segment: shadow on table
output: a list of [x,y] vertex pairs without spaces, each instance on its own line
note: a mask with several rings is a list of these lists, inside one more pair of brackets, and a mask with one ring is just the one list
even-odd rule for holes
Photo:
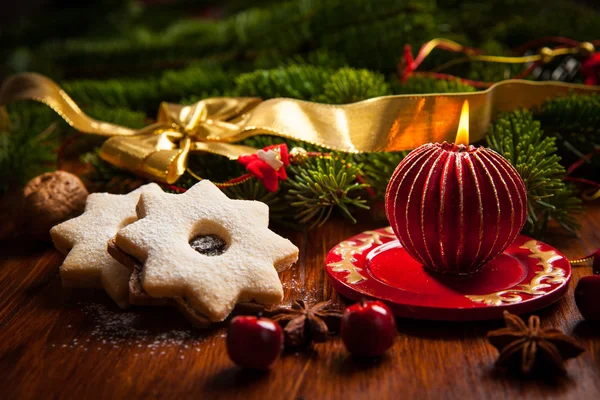
[[272,369],[266,371],[247,369],[235,366],[225,368],[215,373],[206,380],[203,385],[204,390],[208,392],[221,394],[230,393],[237,393],[241,390],[262,385],[273,380],[275,376],[273,369],[282,369],[290,361],[299,361],[298,364],[294,363],[292,367],[296,374],[292,373],[289,375],[299,378],[303,372],[301,370],[313,362],[318,362],[321,355],[318,350],[312,347],[306,348],[298,348],[294,350],[285,350],[280,358]]
[[562,248],[579,247],[576,245],[581,239],[575,235],[565,231],[560,227],[554,226],[550,226],[544,236],[541,240],[554,247],[560,249]]
[[597,338],[600,331],[600,321],[591,321],[581,320],[575,327],[573,331],[573,336],[576,338],[583,338],[587,339],[592,338]]
[[[600,321],[589,321],[581,320],[575,327],[573,331],[573,337],[576,339],[582,339],[582,341],[588,341],[597,339],[600,331]],[[600,368],[600,348],[596,348],[595,352],[592,356],[595,362],[597,367]],[[588,346],[588,351],[591,350]]]
[[551,393],[555,396],[566,392],[576,384],[575,380],[567,374],[560,374],[548,373],[544,371],[535,372],[527,376],[521,375],[516,371],[496,368],[492,366],[481,376],[483,384],[487,379],[503,385],[508,385],[516,387],[520,390],[527,390],[535,388],[544,393]]
[[270,370],[265,371],[261,370],[246,369],[234,366],[227,368],[215,374],[206,381],[205,385],[207,390],[222,392],[237,392],[241,389],[247,388],[261,383],[268,379],[271,374]]
[[50,241],[43,241],[26,238],[19,237],[15,238],[11,238],[0,240],[0,252],[5,259],[28,257],[33,258],[42,256],[47,251],[54,248],[53,247]]
[[380,357],[374,358],[365,358],[353,356],[345,351],[332,354],[332,370],[341,375],[348,377],[357,374],[361,374],[373,369],[385,368],[388,367],[391,369],[396,361],[387,353]]
[[[441,321],[417,320],[406,318],[397,318],[397,330],[401,334],[429,339],[446,341],[459,340],[471,338],[484,338],[489,331],[501,328],[505,326],[504,319],[499,319],[484,321]],[[554,304],[532,313],[521,315],[521,318],[526,321],[533,314],[537,315],[543,320],[555,315],[560,305],[558,301]]]

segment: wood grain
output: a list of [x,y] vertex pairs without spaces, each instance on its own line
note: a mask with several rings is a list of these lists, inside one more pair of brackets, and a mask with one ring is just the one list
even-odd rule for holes
[[[561,301],[539,312],[544,326],[554,326],[573,334],[588,351],[568,364],[568,377],[526,379],[506,376],[494,371],[495,350],[484,339],[486,331],[502,326],[502,321],[463,323],[449,323],[398,319],[398,338],[390,352],[379,361],[360,362],[348,356],[340,340],[335,340],[298,353],[286,353],[271,372],[260,373],[238,369],[228,359],[225,349],[225,326],[221,325],[207,332],[196,331],[172,308],[134,308],[122,313],[102,291],[63,289],[57,272],[63,257],[49,245],[15,240],[0,244],[0,399],[77,398],[188,398],[293,399],[378,398],[455,399],[562,398],[577,399],[600,398],[600,326],[583,322],[573,301],[573,289],[580,276],[592,274],[590,265],[575,267],[569,292]],[[364,230],[381,226],[381,222],[353,225],[338,219],[313,232],[282,232],[301,248],[299,264],[282,274],[288,304],[294,298],[316,301],[329,298],[340,301],[326,280],[323,268],[325,253],[339,241]],[[587,205],[579,238],[555,234],[546,239],[570,258],[577,258],[600,247],[600,204]]]

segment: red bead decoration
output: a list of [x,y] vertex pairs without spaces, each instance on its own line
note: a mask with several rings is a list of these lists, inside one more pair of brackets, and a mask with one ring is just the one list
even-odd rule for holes
[[592,276],[586,276],[581,278],[576,286],[574,294],[577,307],[585,320],[596,321],[600,320],[600,275],[594,275]]
[[232,361],[240,367],[256,369],[268,369],[275,363],[283,349],[284,343],[284,338],[282,329],[278,324],[270,319],[266,318],[251,316],[237,316],[232,319],[229,325],[226,342],[228,355]]
[[341,336],[344,344],[349,352],[355,356],[364,357],[377,357],[382,355],[393,345],[396,334],[396,326],[394,314],[386,304],[380,301],[361,301],[346,308],[341,321]]
[[515,240],[526,220],[526,190],[523,182],[515,168],[495,151],[486,148],[445,143],[426,144],[414,150],[400,162],[389,182],[385,199],[387,216],[399,241],[413,258],[434,271],[451,274],[471,274],[501,253]]

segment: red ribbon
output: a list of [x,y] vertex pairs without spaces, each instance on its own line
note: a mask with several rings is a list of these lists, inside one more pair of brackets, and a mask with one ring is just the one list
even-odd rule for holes
[[582,65],[580,71],[584,78],[584,83],[588,85],[597,85],[600,80],[600,53],[593,53]]
[[[416,70],[433,49],[437,48],[453,52],[467,54],[480,54],[484,52],[480,49],[457,45],[448,45],[443,42],[438,43],[437,38],[432,41],[427,42],[421,47],[416,57],[412,56],[412,47],[407,43],[404,48],[403,61],[397,65],[398,72],[401,82],[405,82],[411,74],[444,80],[457,79],[462,82],[478,88],[488,88],[493,83],[469,80],[446,74],[431,72],[417,72]],[[568,46],[573,47],[580,45],[580,42],[572,39],[561,37],[545,37],[526,43],[512,51],[516,54],[522,54],[526,51],[534,48],[537,49],[550,43],[558,44],[557,48]],[[586,59],[582,64],[580,71],[584,79],[585,84],[592,85],[596,85],[600,83],[600,53],[595,53]],[[539,62],[535,62],[513,78],[516,79],[522,79],[529,75],[539,64]],[[589,42],[596,46],[600,45],[600,39]]]

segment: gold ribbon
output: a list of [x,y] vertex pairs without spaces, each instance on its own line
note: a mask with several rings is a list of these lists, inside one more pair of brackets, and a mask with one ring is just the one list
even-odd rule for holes
[[522,56],[499,56],[483,54],[477,54],[471,49],[463,46],[455,42],[445,39],[434,39],[423,46],[419,55],[424,59],[436,46],[442,46],[447,49],[458,52],[461,51],[465,52],[468,56],[451,60],[430,70],[429,72],[436,72],[441,71],[455,65],[467,62],[481,61],[486,62],[512,64],[521,64],[539,62],[546,64],[550,63],[556,56],[575,55],[579,54],[588,57],[594,53],[595,49],[593,44],[589,42],[581,42],[578,46],[570,47],[564,47],[553,49],[546,47],[541,48],[537,54]]
[[8,78],[0,90],[0,106],[15,100],[34,100],[45,103],[53,109],[68,123],[80,132],[109,136],[101,148],[101,157],[110,163],[161,182],[174,183],[185,171],[189,152],[209,152],[235,159],[240,155],[255,153],[256,149],[235,143],[254,135],[263,134],[304,141],[334,150],[354,153],[410,150],[428,142],[454,141],[462,102],[469,100],[471,112],[470,123],[470,135],[472,143],[483,139],[490,123],[496,114],[520,108],[534,108],[549,98],[574,93],[591,93],[600,91],[600,87],[554,82],[538,82],[511,80],[500,82],[483,91],[468,93],[385,96],[345,105],[330,105],[285,98],[278,98],[262,101],[258,98],[209,98],[188,106],[166,103],[160,105],[156,123],[136,131],[125,127],[96,120],[87,116],[55,82],[39,74],[23,73]]
[[[407,65],[410,69],[410,71],[414,71],[434,49],[439,48],[455,52],[463,52],[467,57],[458,58],[451,60],[428,71],[429,73],[441,71],[455,65],[467,62],[479,61],[496,63],[519,64],[538,62],[545,64],[550,63],[556,56],[573,55],[579,55],[585,57],[591,56],[595,51],[595,47],[593,43],[589,42],[580,42],[577,46],[553,48],[543,47],[535,54],[524,56],[499,56],[483,54],[479,54],[481,50],[467,47],[448,39],[440,38],[436,38],[425,43],[420,49],[415,59],[410,62],[412,65]],[[409,59],[413,56],[409,54]],[[410,61],[410,59],[405,60]]]
[[163,102],[160,106],[156,123],[148,126],[131,135],[110,137],[103,145],[100,154],[103,159],[117,166],[129,169],[143,175],[169,183],[175,182],[186,170],[188,154],[192,151],[202,151],[222,155],[236,160],[239,155],[255,153],[256,149],[231,143],[240,140],[239,136],[249,115],[247,111],[259,104],[261,100],[257,98],[212,98],[200,101],[190,106],[185,106]]

